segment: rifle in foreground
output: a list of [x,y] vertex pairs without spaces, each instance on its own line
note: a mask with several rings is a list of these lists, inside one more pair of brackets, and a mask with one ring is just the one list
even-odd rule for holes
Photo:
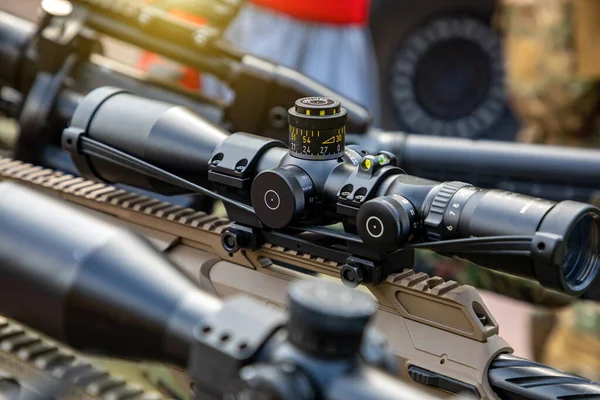
[[[571,201],[555,202],[499,190],[484,190],[463,182],[436,182],[408,175],[396,166],[395,156],[387,151],[370,154],[345,147],[345,111],[336,100],[318,97],[299,99],[289,111],[289,148],[279,141],[242,133],[230,134],[182,108],[140,98],[114,88],[101,88],[89,94],[76,110],[70,126],[62,135],[63,147],[68,150],[81,173],[101,181],[124,183],[163,194],[197,193],[223,201],[229,218],[236,222],[222,234],[223,246],[230,254],[245,249],[254,250],[266,242],[288,247],[292,244],[300,251],[344,264],[339,276],[347,285],[378,284],[411,264],[414,249],[421,248],[467,259],[480,265],[536,280],[545,286],[574,296],[584,296],[595,281],[599,272],[600,210],[590,205]],[[343,223],[345,233],[329,228],[332,223]]]
[[[0,311],[81,349],[97,349],[126,357],[160,360],[187,369],[197,399],[222,398],[227,395],[282,399],[427,399],[427,395],[415,391],[384,373],[395,371],[385,339],[372,327],[366,327],[376,311],[375,303],[365,294],[320,280],[303,280],[291,285],[288,314],[245,296],[231,298],[223,302],[200,290],[171,262],[139,237],[36,192],[5,181],[0,187]],[[421,368],[418,359],[410,360],[411,377],[423,388],[437,388],[437,395],[444,396],[451,392],[487,398],[557,399],[572,396],[582,399],[594,399],[600,397],[600,385],[508,354],[508,349],[493,355],[482,384],[490,390],[484,394],[471,390],[462,383]],[[44,351],[35,337],[25,337],[21,332],[7,334],[4,323],[0,328],[0,338],[4,352],[19,347],[19,354],[36,359],[54,379],[62,377],[59,385],[51,385],[58,397],[70,390],[81,395],[98,390],[95,376],[86,376],[90,369],[57,360],[53,351]],[[430,347],[451,336],[438,329],[430,328],[425,333]],[[30,381],[26,383],[43,393],[46,380]],[[16,374],[9,363],[2,368]],[[462,352],[472,355],[469,347]]]
[[[80,349],[94,349],[122,356],[163,361],[186,369],[193,384],[195,399],[249,398],[258,399],[402,399],[429,398],[384,373],[383,368],[392,371],[394,366],[380,333],[367,326],[376,311],[375,302],[366,294],[323,281],[299,281],[290,287],[288,314],[242,295],[223,301],[201,291],[145,240],[36,192],[5,181],[0,187],[0,311]],[[37,358],[37,365],[50,364],[46,371],[52,382],[41,380],[24,382],[46,396],[51,388],[53,397],[62,398],[66,394],[82,396],[104,390],[103,398],[122,398],[114,388],[98,388],[98,376],[89,376],[90,369],[58,360],[53,352],[39,348],[39,341],[16,331],[7,332],[7,323],[1,323],[0,340],[4,351],[16,348],[26,357]],[[594,384],[581,379],[581,388],[594,388]],[[144,399],[139,393],[133,392],[127,398]],[[0,367],[12,373],[10,364]]]

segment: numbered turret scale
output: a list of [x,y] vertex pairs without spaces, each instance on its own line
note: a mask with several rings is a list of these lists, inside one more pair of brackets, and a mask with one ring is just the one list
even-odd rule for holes
[[289,140],[290,152],[293,156],[304,159],[326,160],[340,157],[344,154],[345,146],[346,123],[347,115],[346,110],[342,108],[339,102],[332,99],[321,97],[310,97],[297,100],[294,107],[290,108],[288,117],[289,127]]

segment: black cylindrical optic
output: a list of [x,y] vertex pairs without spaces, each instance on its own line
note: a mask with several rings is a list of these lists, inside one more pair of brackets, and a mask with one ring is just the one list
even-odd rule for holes
[[165,360],[185,367],[193,335],[193,327],[220,307],[220,301],[200,291],[146,241],[124,230],[112,226],[37,192],[11,182],[1,182],[0,187],[0,313],[20,321],[80,348],[101,348],[120,355]]
[[[208,163],[215,148],[229,133],[183,107],[139,97],[116,88],[104,87],[95,90],[85,97],[72,118],[70,128],[84,132],[86,136],[144,160],[163,169],[196,183],[204,182],[208,172]],[[73,158],[80,172],[104,181],[128,184],[149,190],[166,194],[185,193],[180,189],[95,157],[79,155]]]
[[[427,242],[442,242],[451,240],[496,237],[504,237],[500,242],[440,247],[433,249],[441,254],[466,259],[481,266],[536,280],[544,286],[573,295],[581,295],[593,284],[600,270],[600,210],[592,205],[570,201],[558,203],[502,190],[484,190],[462,182],[448,182],[440,183],[397,173],[381,183],[377,196],[400,196],[409,201],[419,215],[417,219],[423,223],[411,224],[411,234]],[[378,198],[366,203],[359,213],[360,221],[366,222],[376,212],[365,207]],[[402,236],[394,237],[398,244],[407,237],[404,232]],[[357,229],[363,238],[366,225]],[[533,240],[518,241],[517,237],[522,238],[526,237]],[[381,240],[377,238],[368,238],[372,241]]]

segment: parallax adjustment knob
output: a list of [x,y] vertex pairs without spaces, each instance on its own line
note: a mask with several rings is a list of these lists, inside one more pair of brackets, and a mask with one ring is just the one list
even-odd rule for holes
[[379,251],[390,252],[397,250],[404,244],[410,240],[415,232],[420,226],[415,208],[407,199],[401,196],[394,195],[392,196],[385,196],[368,201],[360,207],[357,216],[357,230],[362,240],[366,245]]
[[306,172],[297,166],[283,166],[285,167],[264,171],[257,175],[251,186],[251,202],[258,218],[265,226],[275,229],[282,228],[304,216],[314,201],[314,184]]

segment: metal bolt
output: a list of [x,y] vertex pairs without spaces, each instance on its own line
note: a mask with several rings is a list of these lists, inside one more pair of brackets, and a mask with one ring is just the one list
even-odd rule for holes
[[362,267],[355,265],[349,264],[345,264],[341,270],[340,274],[343,284],[348,287],[355,288],[363,282],[364,278],[364,273]]

